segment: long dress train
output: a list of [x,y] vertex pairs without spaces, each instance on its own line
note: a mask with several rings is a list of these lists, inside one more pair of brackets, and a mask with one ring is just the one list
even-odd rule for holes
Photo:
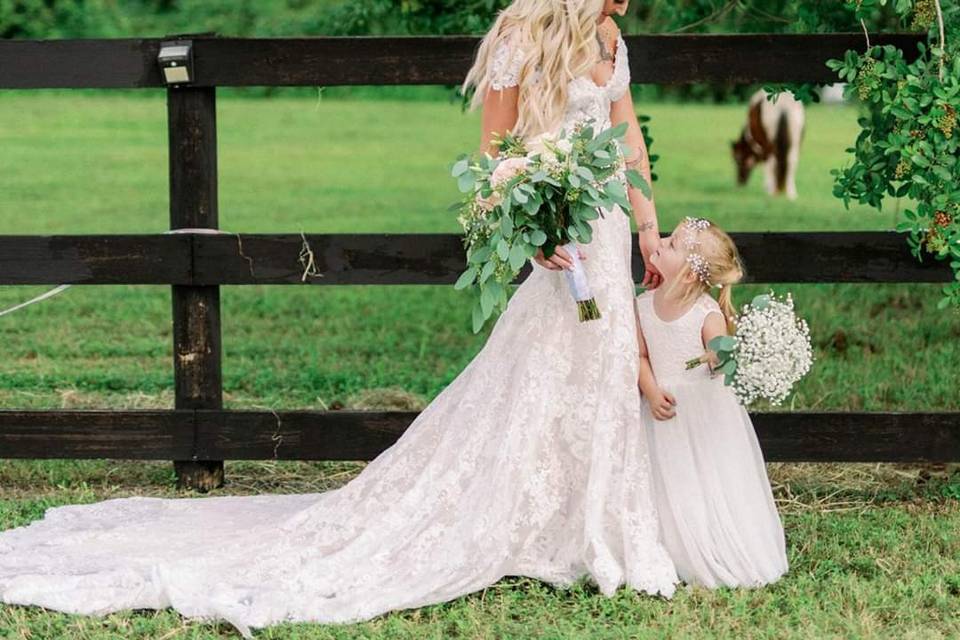
[[[537,266],[515,292],[478,355],[422,412],[400,438],[343,487],[322,493],[167,499],[136,496],[47,509],[43,520],[0,533],[0,601],[97,616],[120,609],[173,607],[189,619],[226,619],[250,639],[251,629],[286,621],[341,623],[365,620],[384,612],[446,601],[492,584],[507,574],[530,576],[564,588],[587,574],[607,596],[623,584],[648,593],[671,597],[678,579],[672,560],[659,539],[645,436],[640,426],[639,368],[631,271],[632,238],[628,217],[617,207],[591,223],[595,232],[584,263],[602,319],[581,323],[562,274]],[[565,124],[588,116],[609,127],[610,100],[623,94],[629,82],[625,43],[620,39],[614,74],[603,88],[584,77],[571,82]],[[494,75],[502,84],[517,74],[504,41],[498,46]]]

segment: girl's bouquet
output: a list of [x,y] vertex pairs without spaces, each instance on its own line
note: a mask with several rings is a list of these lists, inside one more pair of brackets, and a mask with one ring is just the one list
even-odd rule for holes
[[[737,327],[734,336],[721,335],[710,340],[707,346],[717,354],[719,362],[712,370],[716,373],[723,373],[725,384],[732,387],[741,404],[747,405],[759,398],[766,398],[774,405],[779,405],[791,391],[795,383],[807,373],[812,365],[813,355],[807,322],[795,315],[793,301],[789,292],[785,298],[777,299],[772,292],[755,297],[749,305],[745,305],[737,320]],[[687,369],[695,368],[707,360],[708,354],[686,361]]]
[[650,187],[637,170],[625,168],[621,140],[626,131],[626,122],[595,134],[590,119],[576,124],[568,136],[563,128],[557,137],[542,135],[526,141],[508,133],[497,141],[499,155],[495,158],[486,153],[476,161],[465,154],[459,156],[451,170],[460,190],[468,196],[451,206],[464,230],[467,267],[455,284],[456,289],[472,287],[477,295],[472,312],[474,333],[478,332],[497,307],[505,310],[507,303],[507,286],[516,278],[526,261],[541,249],[548,259],[559,245],[571,256],[573,268],[564,272],[582,321],[599,318],[600,314],[590,290],[585,271],[577,256],[577,243],[589,243],[593,235],[589,221],[603,215],[602,208],[610,209],[617,203],[628,216],[632,211],[621,176],[650,198]]

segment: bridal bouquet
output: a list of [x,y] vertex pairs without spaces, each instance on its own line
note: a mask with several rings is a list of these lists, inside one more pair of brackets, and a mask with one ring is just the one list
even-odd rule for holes
[[[785,299],[778,299],[772,293],[756,296],[749,305],[743,305],[743,312],[738,316],[735,336],[720,335],[710,340],[707,346],[717,354],[719,363],[712,371],[724,374],[724,383],[732,387],[741,404],[747,405],[759,398],[766,398],[774,405],[779,405],[797,382],[809,371],[814,359],[807,322],[795,315],[792,297],[788,293]],[[705,354],[687,361],[686,368],[691,369],[703,363],[708,358]]]
[[563,128],[557,136],[541,135],[526,141],[509,133],[496,140],[500,154],[495,158],[486,153],[476,161],[465,154],[460,155],[451,170],[465,198],[451,206],[464,230],[467,267],[455,284],[456,290],[471,287],[477,295],[472,312],[474,333],[478,332],[497,307],[505,310],[507,303],[507,286],[516,278],[526,261],[542,249],[544,257],[549,258],[558,246],[565,248],[574,266],[564,272],[582,322],[601,317],[577,254],[577,243],[589,243],[593,235],[589,221],[603,215],[601,208],[611,209],[617,203],[628,216],[632,211],[621,175],[650,198],[650,187],[637,170],[625,168],[621,148],[627,124],[623,123],[594,134],[592,119],[577,122],[569,134]]

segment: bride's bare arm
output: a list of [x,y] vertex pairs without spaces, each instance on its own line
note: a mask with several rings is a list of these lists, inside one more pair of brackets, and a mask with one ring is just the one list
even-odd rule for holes
[[[625,150],[628,167],[638,170],[648,183],[652,185],[650,164],[647,149],[635,110],[630,91],[628,89],[621,98],[611,103],[611,127],[627,122],[627,130],[623,141],[629,147]],[[628,192],[638,230],[643,233],[651,233],[651,237],[659,238],[659,226],[653,197],[647,199],[639,189],[631,187]]]
[[[660,236],[659,226],[652,192],[648,200],[639,189],[630,185],[627,191],[637,225],[638,233],[638,242],[644,259],[645,269],[642,286],[652,288],[659,286],[662,277],[649,260],[649,256],[658,245]],[[624,141],[628,148],[624,150],[628,168],[637,169],[652,188],[651,172],[646,144],[634,108],[631,93],[628,89],[621,98],[611,103],[611,125],[616,126],[623,122],[627,122],[627,130],[624,137]]]
[[485,152],[497,157],[499,150],[491,144],[495,133],[501,136],[514,127],[518,118],[518,104],[519,86],[509,86],[499,90],[488,89],[482,108],[482,126],[480,152]]

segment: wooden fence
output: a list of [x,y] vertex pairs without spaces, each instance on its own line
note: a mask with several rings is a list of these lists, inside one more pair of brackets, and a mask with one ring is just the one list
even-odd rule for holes
[[[0,458],[121,458],[174,460],[179,485],[205,490],[222,484],[224,459],[370,460],[395,441],[418,414],[414,412],[318,411],[238,411],[222,409],[220,285],[275,284],[452,284],[465,266],[459,237],[452,234],[306,234],[321,276],[303,278],[300,234],[187,234],[0,236],[0,284],[167,284],[172,286],[174,410],[0,411]],[[164,88],[156,58],[163,39],[192,38],[195,52],[195,83],[168,89],[170,228],[218,228],[216,93],[217,86],[459,84],[472,60],[478,37],[344,37],[247,39],[188,34],[159,39],[0,41],[0,88]],[[863,44],[862,33],[812,35],[626,36],[633,82],[669,84],[700,82],[832,82],[835,78],[823,63]],[[752,412],[760,441],[768,461],[960,461],[960,412],[825,412]],[[944,263],[915,261],[901,235],[890,231],[847,233],[732,233],[751,271],[747,282],[948,282],[952,276]],[[915,53],[918,35],[874,35],[874,43],[893,43]],[[644,264],[634,246],[634,277],[640,281]],[[517,282],[531,272],[528,263]]]

